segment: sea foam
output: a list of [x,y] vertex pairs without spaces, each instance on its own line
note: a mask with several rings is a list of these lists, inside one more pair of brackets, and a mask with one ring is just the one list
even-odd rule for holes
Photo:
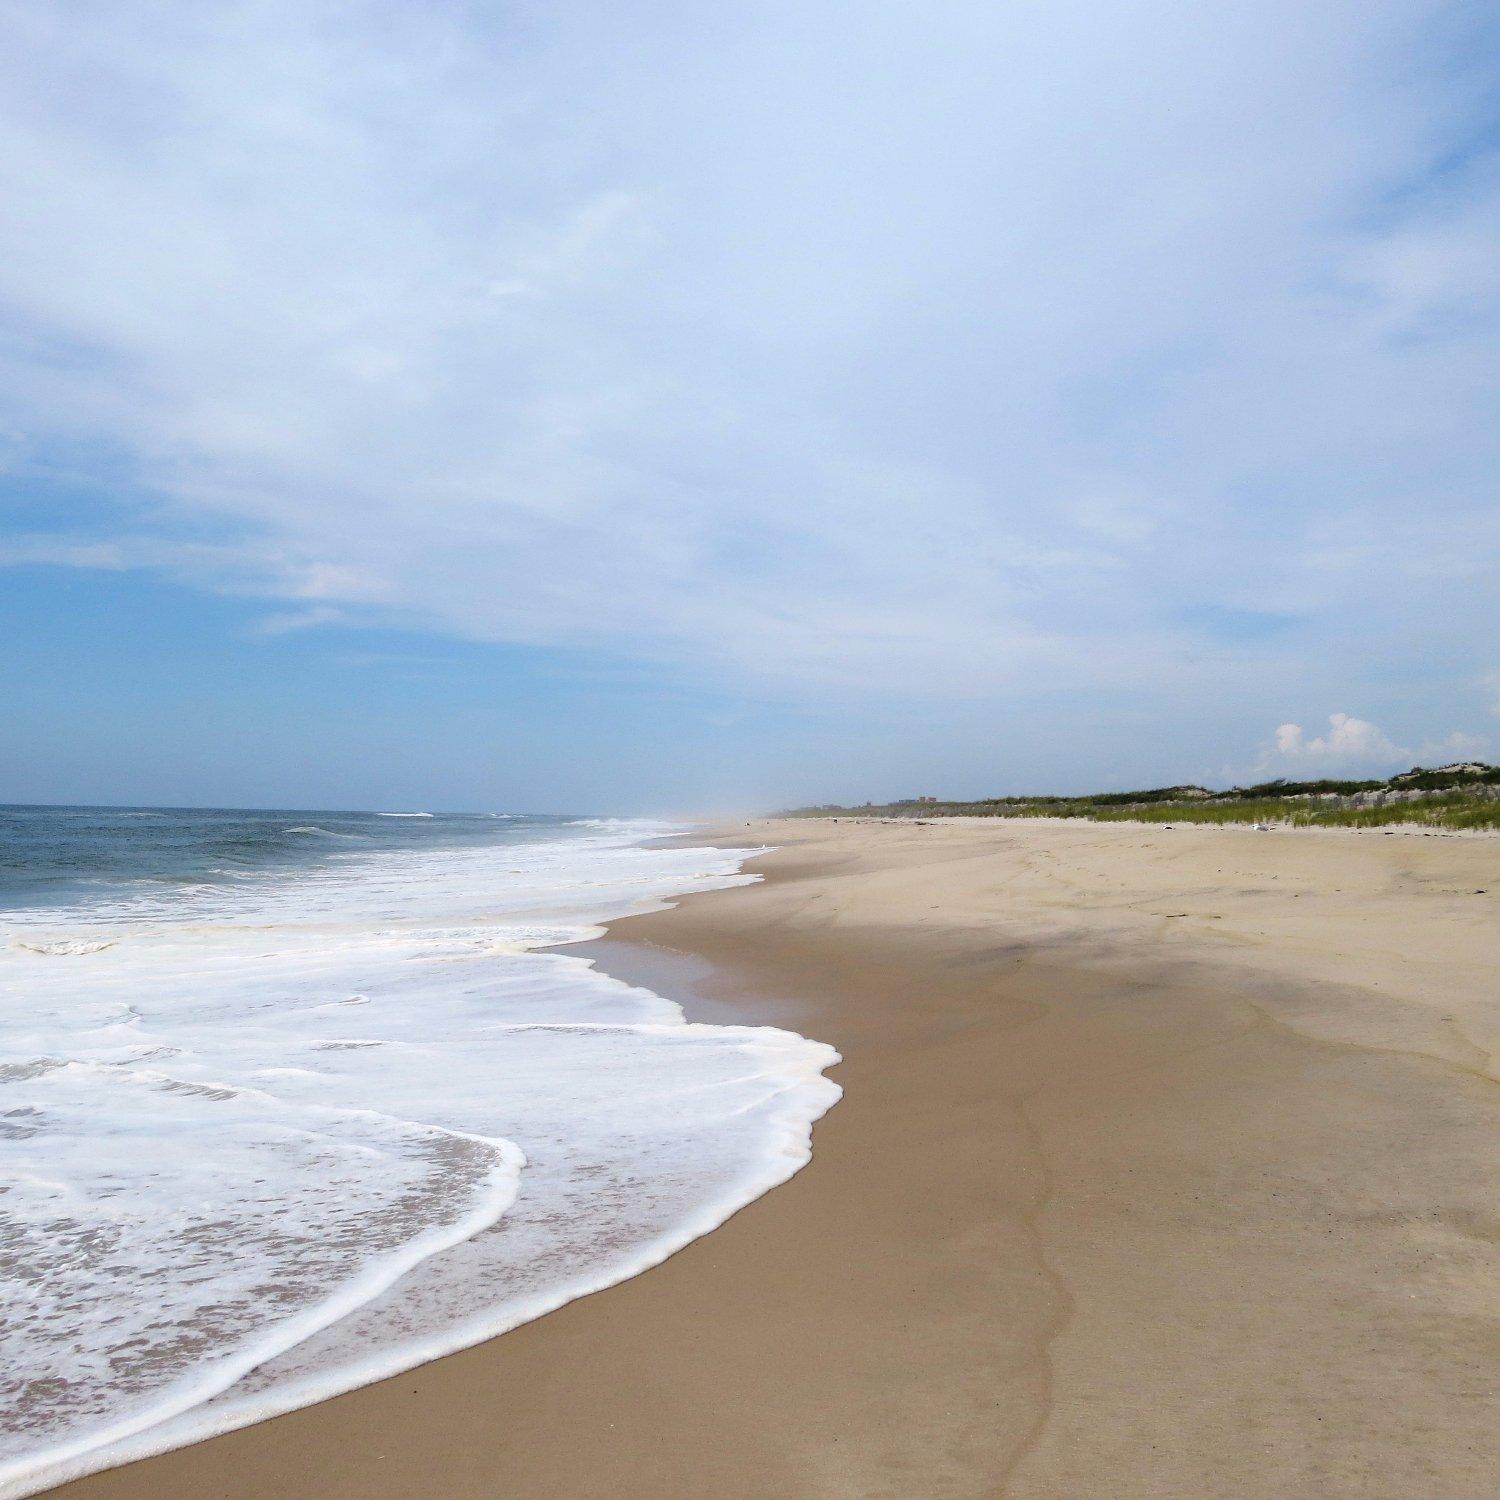
[[811,1125],[840,1093],[821,1073],[838,1058],[829,1047],[774,1028],[688,1024],[674,1003],[601,974],[581,954],[555,951],[614,916],[660,906],[679,894],[745,883],[742,850],[642,848],[666,826],[589,820],[558,834],[488,847],[352,854],[253,887],[197,885],[24,913],[1,948],[0,1148],[12,1186],[0,1208],[15,1278],[4,1309],[0,1497],[24,1495],[83,1473],[256,1421],[476,1342],[650,1267],[796,1171],[808,1158]]

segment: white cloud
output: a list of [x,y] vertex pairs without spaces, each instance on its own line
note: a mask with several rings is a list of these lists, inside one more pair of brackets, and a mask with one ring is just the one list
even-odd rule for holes
[[9,541],[0,541],[0,567],[31,566],[50,566],[107,571],[124,570],[131,565],[124,549],[111,542],[89,542],[63,537],[32,535]]
[[1416,749],[1400,746],[1372,722],[1340,712],[1329,715],[1327,733],[1309,737],[1300,725],[1293,723],[1280,724],[1275,733],[1275,755],[1286,761],[1325,764],[1329,766],[1390,765],[1403,761],[1431,765],[1450,761],[1481,757],[1488,752],[1488,741],[1464,731],[1453,731],[1443,738],[1423,740]]
[[1415,758],[1420,764],[1431,765],[1457,761],[1483,759],[1491,753],[1489,741],[1483,737],[1462,731],[1454,731],[1442,739],[1423,741],[1416,751]]
[[717,17],[672,6],[512,8],[302,3],[92,6],[86,27],[52,4],[21,2],[0,10],[0,179],[9,225],[0,229],[0,427],[17,435],[13,465],[90,452],[126,518],[47,545],[89,567],[117,557],[210,587],[492,640],[589,648],[781,689],[850,684],[941,695],[1129,689],[1224,701],[1304,669],[1274,640],[1235,652],[1162,623],[1185,605],[1306,617],[1304,649],[1330,672],[1442,635],[1448,649],[1493,638],[1499,528],[1485,484],[1497,454],[1496,170],[1465,154],[1481,90],[1446,61],[1465,9],[1424,0],[1229,3],[1184,14],[1179,4],[869,4],[855,33],[843,5],[774,3]]
[[301,610],[277,612],[265,616],[256,621],[252,628],[254,634],[264,636],[278,636],[345,622],[348,617],[344,611],[330,606],[316,605]]
[[1294,723],[1282,724],[1276,731],[1276,750],[1282,757],[1340,762],[1390,762],[1400,759],[1406,754],[1372,723],[1337,711],[1329,716],[1329,729],[1326,734],[1308,738],[1301,726]]

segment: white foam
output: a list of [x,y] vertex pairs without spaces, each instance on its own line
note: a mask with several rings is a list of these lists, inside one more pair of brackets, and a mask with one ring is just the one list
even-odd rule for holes
[[110,940],[64,939],[31,943],[19,938],[13,940],[15,946],[20,949],[46,956],[77,956],[101,951],[113,945]]
[[[37,1280],[5,1314],[5,1389],[14,1413],[0,1471],[0,1496],[19,1496],[89,1471],[255,1421],[475,1342],[653,1265],[795,1171],[808,1157],[811,1124],[839,1095],[820,1072],[837,1059],[831,1049],[777,1029],[686,1024],[673,1003],[600,974],[580,955],[535,950],[596,932],[599,921],[691,891],[744,883],[740,851],[642,849],[639,842],[668,828],[599,820],[562,838],[475,850],[355,856],[262,889],[193,889],[64,912],[28,913],[27,944],[0,954],[16,1004],[4,1009],[5,1052],[13,1065],[0,1120],[23,1187],[8,1204]],[[71,945],[66,963],[35,949]]]

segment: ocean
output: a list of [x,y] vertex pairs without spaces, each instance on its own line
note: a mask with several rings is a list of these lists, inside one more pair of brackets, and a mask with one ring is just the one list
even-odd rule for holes
[[688,1023],[674,1002],[596,971],[581,943],[609,919],[754,880],[740,868],[754,850],[659,845],[668,823],[507,815],[8,807],[0,820],[0,1497],[22,1496],[65,1479],[260,1420],[472,1344],[647,1269],[791,1175],[809,1159],[811,1125],[840,1095],[822,1071],[838,1060],[831,1048],[777,1028]]

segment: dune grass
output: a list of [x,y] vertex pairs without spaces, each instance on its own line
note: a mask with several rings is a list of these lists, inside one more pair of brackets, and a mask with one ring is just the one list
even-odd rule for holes
[[1129,800],[1129,794],[1110,794],[1096,799],[1052,797],[992,799],[980,802],[901,803],[855,807],[827,806],[797,810],[792,816],[863,816],[932,819],[956,816],[1007,818],[1080,818],[1098,821],[1173,824],[1266,824],[1297,827],[1375,828],[1401,826],[1457,830],[1500,830],[1500,798],[1473,792],[1433,792],[1419,799],[1362,807],[1348,805],[1354,798],[1327,794],[1314,798],[1303,796],[1237,796],[1218,794],[1188,801],[1169,801],[1159,793],[1144,793],[1139,800]]
[[1150,806],[1126,809],[1110,808],[1076,814],[1100,821],[1129,821],[1163,823],[1262,823],[1314,827],[1373,828],[1397,825],[1415,825],[1446,829],[1500,829],[1500,801],[1482,801],[1456,794],[1366,808],[1322,808],[1275,799],[1216,802],[1203,805]]

